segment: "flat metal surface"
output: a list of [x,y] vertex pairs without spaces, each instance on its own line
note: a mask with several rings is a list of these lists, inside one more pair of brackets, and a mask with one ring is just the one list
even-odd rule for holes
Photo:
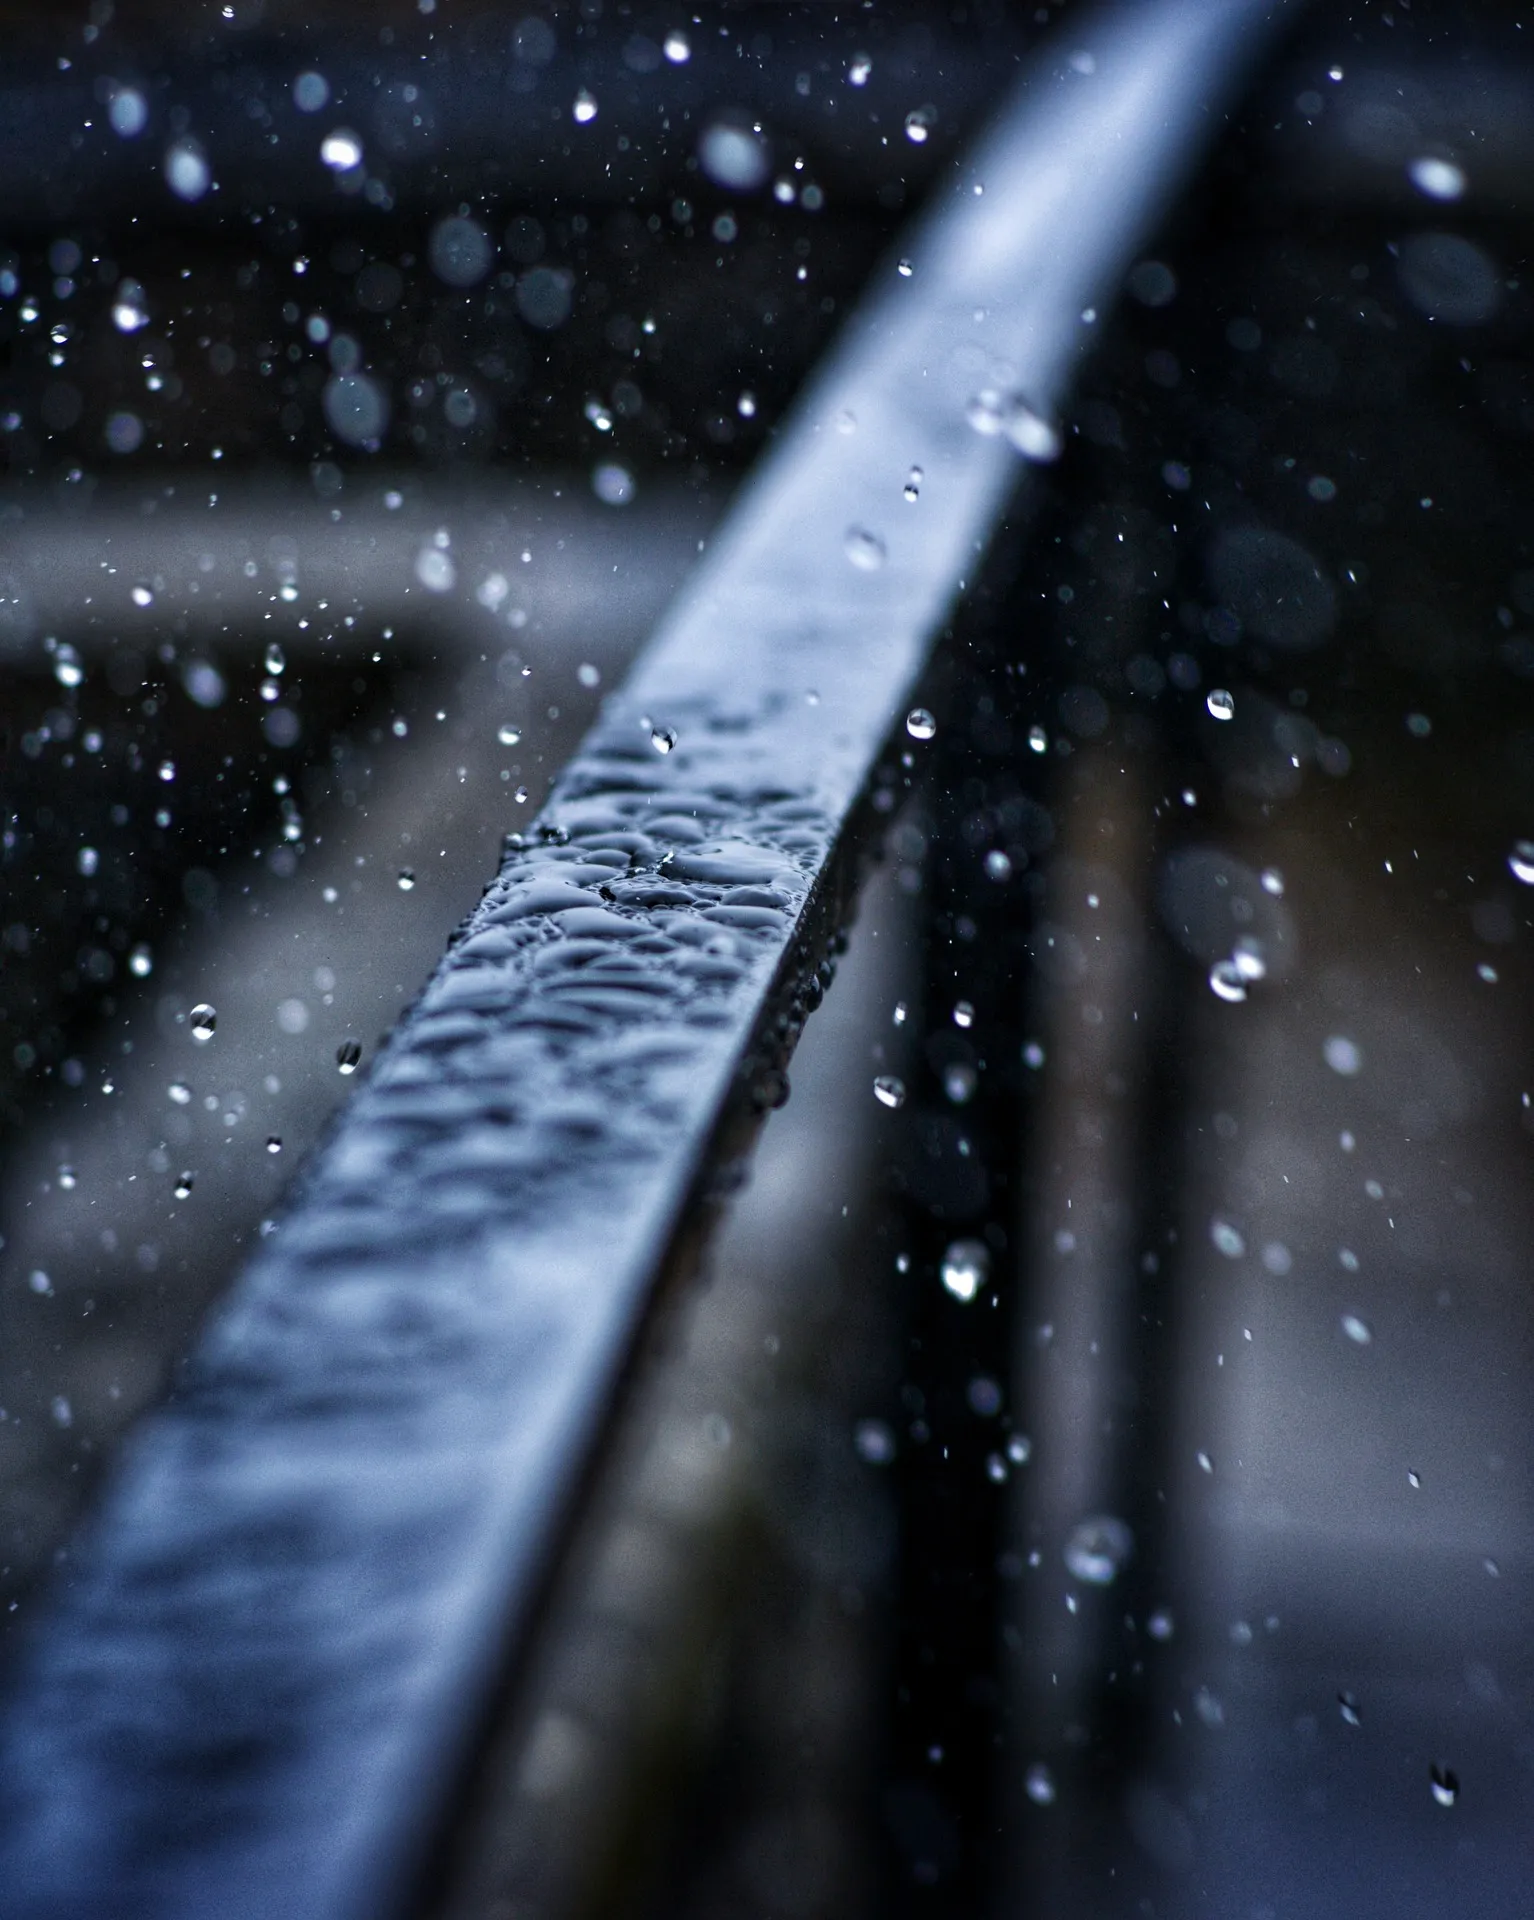
[[723,1113],[773,1061],[775,1017],[792,1027],[827,931],[815,888],[957,595],[1016,486],[1016,458],[997,416],[1050,415],[1090,334],[1081,310],[1109,298],[1135,244],[1191,161],[1273,8],[1162,4],[1084,30],[1039,71],[906,248],[909,276],[891,260],[680,600],[560,781],[527,845],[514,849],[204,1341],[174,1402],[139,1432],[11,1695],[0,1745],[0,1914],[380,1916],[399,1907],[443,1809],[491,1685],[559,1538],[561,1519]]

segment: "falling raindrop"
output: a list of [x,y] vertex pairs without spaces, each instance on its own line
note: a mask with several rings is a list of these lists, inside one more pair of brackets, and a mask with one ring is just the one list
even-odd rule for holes
[[1431,156],[1423,156],[1412,160],[1407,166],[1407,173],[1413,185],[1427,197],[1441,201],[1451,201],[1462,198],[1469,183],[1464,170],[1450,161]]
[[912,466],[903,489],[903,497],[909,503],[915,504],[920,496],[921,483],[924,477],[923,469],[919,466]]
[[346,1039],[336,1049],[336,1061],[339,1071],[344,1075],[350,1075],[356,1071],[362,1056],[361,1044],[356,1039]]
[[1515,878],[1523,884],[1534,886],[1534,840],[1522,839],[1517,841],[1508,857],[1508,866]]
[[1372,1332],[1367,1323],[1355,1315],[1349,1313],[1341,1316],[1341,1326],[1348,1339],[1357,1345],[1368,1345],[1372,1340]]
[[146,944],[140,943],[134,947],[129,958],[129,971],[135,978],[145,978],[152,972],[153,964],[152,950]]
[[1030,749],[1037,754],[1042,754],[1046,752],[1048,743],[1045,729],[1041,726],[1035,725],[1030,727],[1027,738]]
[[[59,684],[69,689],[77,688],[83,683],[84,669],[77,652],[71,645],[61,644],[56,649],[53,656],[54,664],[54,675]],[[1534,869],[1530,876],[1534,879]]]
[[59,1166],[57,1177],[60,1188],[66,1191],[72,1191],[77,1186],[77,1176],[74,1168],[67,1164]]
[[1109,1585],[1131,1558],[1133,1551],[1133,1536],[1128,1526],[1114,1515],[1097,1515],[1082,1521],[1072,1532],[1063,1551],[1064,1562],[1073,1577],[1088,1584]]
[[192,1008],[189,1016],[192,1038],[201,1045],[210,1040],[216,1030],[217,1020],[216,1010],[209,1003],[199,1003]]
[[272,1135],[266,1139],[266,1149],[269,1154],[276,1155],[282,1151],[282,1142],[280,1136]]
[[915,707],[906,715],[906,730],[909,736],[918,741],[928,741],[934,738],[937,728],[936,720],[930,711],[924,708]]
[[1050,1768],[1041,1761],[1028,1766],[1025,1776],[1025,1790],[1030,1801],[1039,1806],[1046,1807],[1055,1803],[1057,1792],[1054,1777]]
[[172,1103],[182,1107],[189,1104],[192,1098],[191,1090],[184,1083],[174,1082],[167,1088],[167,1094]]
[[904,126],[906,137],[914,144],[921,145],[926,143],[937,117],[936,107],[922,106],[913,110],[905,116]]
[[1460,1789],[1458,1777],[1451,1769],[1434,1764],[1430,1769],[1430,1784],[1432,1796],[1436,1804],[1447,1809],[1456,1803]]
[[678,737],[676,730],[671,728],[657,725],[651,728],[650,741],[652,748],[659,754],[666,755],[672,752],[677,745]]
[[118,284],[112,308],[112,320],[117,329],[125,334],[137,331],[149,323],[150,316],[148,312],[143,288],[135,280],[125,279]]
[[848,82],[855,87],[862,87],[866,85],[872,71],[872,59],[866,52],[859,52],[854,54],[848,68]]
[[1218,1251],[1227,1258],[1238,1259],[1245,1255],[1246,1247],[1244,1237],[1236,1226],[1229,1221],[1217,1216],[1210,1223],[1210,1239]]
[[497,732],[497,740],[504,746],[511,747],[517,745],[521,738],[520,728],[508,723],[500,726]]
[[400,870],[397,877],[397,885],[400,890],[407,892],[413,889],[416,883],[414,871],[407,867]]
[[898,1109],[905,1103],[906,1089],[902,1080],[893,1075],[882,1075],[876,1077],[873,1083],[875,1097],[881,1105],[891,1109]]
[[952,1021],[959,1029],[967,1030],[974,1025],[975,1011],[973,1004],[966,1000],[959,1000],[952,1009]]
[[1210,689],[1206,699],[1206,706],[1209,713],[1215,720],[1224,722],[1232,719],[1235,711],[1235,702],[1233,694],[1228,690],[1221,688]]
[[1349,1077],[1356,1075],[1361,1069],[1363,1058],[1361,1050],[1353,1040],[1341,1035],[1331,1035],[1324,1042],[1322,1051],[1326,1064],[1340,1076]]
[[662,49],[667,60],[673,64],[686,64],[690,58],[690,44],[683,32],[672,30],[665,38]]
[[321,143],[320,158],[325,166],[338,173],[348,172],[362,164],[364,153],[362,142],[358,135],[349,128],[340,127],[327,134]]
[[966,1303],[972,1301],[984,1286],[989,1274],[990,1254],[984,1242],[974,1239],[961,1239],[951,1243],[944,1253],[940,1270],[942,1285],[954,1298]]
[[876,533],[858,526],[848,528],[844,538],[844,550],[849,561],[860,570],[871,572],[879,570],[886,562],[887,550],[884,541]]
[[581,88],[578,93],[572,107],[572,117],[578,124],[587,125],[597,117],[598,105],[594,96],[587,89]]
[[1246,1001],[1247,996],[1247,980],[1235,959],[1226,958],[1215,962],[1209,972],[1209,984],[1216,996],[1229,1003],[1236,1004]]
[[265,670],[272,675],[281,675],[284,671],[286,662],[284,653],[279,645],[272,643],[267,647],[264,658]]
[[858,1422],[854,1430],[854,1446],[860,1458],[868,1465],[885,1465],[894,1459],[896,1450],[895,1435],[886,1422],[876,1419],[865,1419]]
[[190,1195],[194,1182],[194,1175],[189,1171],[184,1171],[179,1175],[174,1188],[175,1198],[184,1199]]
[[907,258],[901,258],[897,264],[897,271],[901,277],[906,278],[912,277],[914,270],[913,262]]
[[1351,1691],[1341,1690],[1337,1696],[1341,1716],[1345,1723],[1351,1727],[1358,1728],[1363,1724],[1357,1698]]

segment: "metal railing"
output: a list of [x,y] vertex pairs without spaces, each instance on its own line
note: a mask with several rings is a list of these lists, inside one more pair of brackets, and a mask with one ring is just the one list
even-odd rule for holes
[[651,1301],[686,1260],[696,1210],[783,1091],[788,1055],[823,990],[862,848],[907,781],[890,739],[917,753],[935,724],[913,704],[932,653],[1018,487],[1018,461],[1059,451],[1059,411],[1099,309],[1203,146],[1279,8],[1169,1],[1079,26],[1027,79],[872,285],[683,590],[485,892],[200,1342],[172,1400],[137,1430],[22,1662],[0,1732],[0,1912],[378,1916],[409,1901],[481,1734],[486,1697],[524,1642]]

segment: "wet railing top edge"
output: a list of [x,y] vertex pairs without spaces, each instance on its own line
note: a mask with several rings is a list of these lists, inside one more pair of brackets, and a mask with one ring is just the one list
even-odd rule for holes
[[507,1640],[528,1606],[656,1272],[776,985],[814,963],[803,912],[947,614],[1011,494],[1015,452],[1053,452],[1053,414],[1083,344],[1082,308],[1102,298],[1211,128],[1210,93],[1229,93],[1274,9],[1255,0],[1160,0],[1071,35],[1084,60],[1023,95],[971,164],[835,349],[687,589],[557,785],[529,844],[515,848],[202,1345],[176,1401],[141,1429],[24,1665],[0,1731],[0,1915],[119,1910],[336,1920],[391,1912],[435,1824]]

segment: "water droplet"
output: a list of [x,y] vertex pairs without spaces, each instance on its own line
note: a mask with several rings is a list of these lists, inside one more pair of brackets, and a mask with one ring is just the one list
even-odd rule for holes
[[130,592],[130,597],[135,606],[146,608],[152,605],[154,601],[154,593],[151,587],[142,583],[134,585]]
[[1285,886],[1282,874],[1278,869],[1269,867],[1263,870],[1260,876],[1260,883],[1264,891],[1274,897],[1283,897]]
[[945,1096],[955,1105],[967,1104],[974,1097],[978,1084],[978,1077],[975,1067],[962,1063],[953,1063],[944,1069],[943,1082]]
[[1207,1452],[1201,1450],[1196,1453],[1197,1464],[1204,1473],[1212,1475],[1214,1471],[1214,1467],[1211,1457]]
[[361,165],[364,157],[363,143],[358,135],[349,128],[340,127],[325,135],[320,147],[320,158],[325,166],[338,173],[348,172]]
[[67,1429],[73,1425],[73,1417],[71,1403],[64,1395],[53,1396],[50,1408],[51,1416],[56,1426]]
[[181,1082],[173,1082],[167,1089],[168,1096],[174,1105],[184,1106],[190,1103],[192,1096],[191,1089]]
[[919,466],[912,466],[903,489],[903,496],[906,501],[913,504],[919,499],[921,484],[924,477],[923,469]]
[[1018,451],[1031,461],[1048,464],[1058,458],[1063,448],[1063,438],[1058,428],[1020,395],[1003,393],[995,389],[984,389],[969,401],[965,417],[973,429],[986,437],[1004,435]]
[[188,1197],[193,1189],[194,1177],[190,1171],[184,1171],[178,1176],[174,1189],[175,1198],[184,1199]]
[[1415,1470],[1408,1469],[1407,1474],[1408,1484],[1415,1490],[1420,1489],[1421,1483],[1421,1478],[1419,1473]]
[[1172,1639],[1175,1631],[1175,1622],[1170,1610],[1158,1609],[1147,1618],[1146,1630],[1151,1638],[1163,1643]]
[[1206,699],[1206,707],[1211,716],[1218,721],[1228,721],[1233,718],[1235,710],[1234,696],[1228,689],[1216,688],[1209,692]]
[[1215,962],[1209,972],[1209,985],[1216,996],[1229,1003],[1236,1004],[1246,1001],[1247,996],[1247,981],[1235,959],[1226,958]]
[[901,258],[897,264],[897,271],[900,276],[906,278],[912,277],[914,270],[914,263],[909,258]]
[[211,170],[201,147],[191,140],[177,142],[168,149],[164,158],[164,171],[167,184],[176,196],[190,203],[203,198],[211,184]]
[[279,644],[273,643],[267,647],[264,658],[266,672],[274,676],[283,674],[286,665],[285,656]]
[[60,1188],[66,1191],[73,1191],[77,1185],[77,1176],[74,1168],[66,1163],[58,1168],[57,1177]]
[[356,1071],[362,1056],[361,1044],[354,1039],[346,1039],[336,1049],[336,1061],[339,1071],[344,1075],[350,1075]]
[[894,1459],[896,1451],[895,1435],[886,1422],[875,1419],[865,1419],[857,1423],[854,1432],[854,1446],[860,1458],[870,1465],[884,1465]]
[[1041,726],[1035,725],[1030,727],[1027,738],[1030,749],[1037,754],[1046,753],[1048,744],[1046,730]]
[[863,527],[853,526],[848,529],[844,537],[844,551],[849,561],[860,570],[871,572],[881,569],[887,558],[886,544],[879,535]]
[[1360,1071],[1363,1059],[1361,1050],[1353,1040],[1341,1035],[1332,1035],[1325,1040],[1322,1051],[1326,1064],[1335,1072],[1344,1077],[1354,1076]]
[[1356,1695],[1347,1690],[1341,1690],[1337,1696],[1341,1717],[1347,1725],[1356,1728],[1361,1727],[1362,1721]]
[[587,399],[584,408],[584,413],[587,420],[600,432],[611,432],[614,423],[612,414],[603,403],[595,399]]
[[1451,162],[1434,156],[1422,156],[1412,160],[1407,167],[1408,176],[1414,186],[1427,197],[1441,201],[1454,201],[1464,196],[1468,183],[1465,171]]
[[497,739],[503,746],[512,747],[518,744],[521,738],[520,728],[508,723],[500,726],[497,732]]
[[1109,1585],[1133,1555],[1133,1534],[1122,1520],[1110,1515],[1098,1515],[1084,1520],[1074,1529],[1065,1546],[1063,1555],[1067,1568],[1076,1579],[1092,1585]]
[[578,93],[572,107],[572,117],[579,124],[588,124],[596,118],[598,111],[598,103],[588,89],[582,88]]
[[1008,1439],[1006,1450],[1009,1460],[1015,1464],[1025,1464],[1031,1459],[1032,1443],[1028,1436],[1021,1434],[1015,1434]]
[[924,106],[913,110],[905,116],[904,126],[906,137],[913,143],[919,145],[926,143],[937,118],[936,107]]
[[656,752],[663,755],[670,754],[677,745],[678,737],[676,730],[668,727],[653,726],[650,733],[650,743]]
[[1054,1777],[1050,1768],[1042,1762],[1036,1762],[1028,1767],[1025,1774],[1025,1790],[1029,1799],[1036,1805],[1043,1807],[1053,1805],[1056,1799],[1057,1791]]
[[71,646],[61,643],[53,654],[55,678],[61,686],[72,689],[81,685],[84,678],[84,670],[77,651]]
[[1341,1316],[1341,1326],[1348,1339],[1358,1345],[1368,1345],[1372,1340],[1372,1332],[1368,1324],[1355,1315],[1349,1313]]
[[282,1150],[282,1142],[280,1136],[272,1135],[266,1139],[266,1149],[269,1154],[274,1155],[279,1154]]
[[942,1285],[954,1298],[966,1303],[973,1300],[986,1283],[990,1266],[990,1253],[984,1242],[974,1239],[961,1239],[951,1243],[944,1253],[940,1269]]
[[690,58],[690,43],[683,33],[674,30],[666,35],[663,45],[663,51],[667,60],[674,64],[685,64]]
[[407,867],[400,870],[397,877],[397,885],[400,890],[408,892],[413,889],[416,883],[414,871]]
[[200,1044],[205,1043],[211,1039],[216,1029],[217,1019],[216,1010],[208,1003],[199,1003],[192,1008],[189,1017],[192,1038]]
[[152,950],[145,944],[140,943],[130,952],[129,963],[130,973],[137,978],[145,978],[152,972],[153,964]]
[[1218,1251],[1227,1258],[1236,1259],[1243,1257],[1247,1248],[1244,1237],[1236,1226],[1226,1219],[1216,1216],[1210,1223],[1210,1239]]
[[1508,858],[1509,869],[1517,880],[1526,885],[1534,886],[1534,840],[1523,839],[1516,842]]
[[872,59],[866,52],[856,52],[848,66],[848,82],[855,87],[862,87],[866,85],[872,71]]
[[953,1024],[964,1030],[969,1030],[974,1025],[975,1011],[972,1003],[961,999],[955,1005],[952,1012]]
[[898,1077],[890,1075],[882,1075],[875,1078],[873,1085],[875,1097],[881,1105],[891,1109],[899,1109],[905,1103],[906,1091],[904,1084]]
[[1451,1769],[1434,1764],[1430,1769],[1430,1788],[1435,1803],[1442,1807],[1451,1807],[1456,1803],[1460,1789],[1458,1777]]
[[136,281],[125,279],[119,283],[114,298],[111,313],[113,323],[120,332],[129,333],[139,330],[148,324],[150,318],[143,289]]
[[911,709],[906,718],[906,730],[910,737],[919,741],[929,741],[934,737],[937,730],[937,723],[931,712],[921,707]]
[[634,497],[635,483],[633,474],[624,466],[610,462],[598,465],[594,470],[591,484],[596,497],[605,505],[619,507],[627,505]]

